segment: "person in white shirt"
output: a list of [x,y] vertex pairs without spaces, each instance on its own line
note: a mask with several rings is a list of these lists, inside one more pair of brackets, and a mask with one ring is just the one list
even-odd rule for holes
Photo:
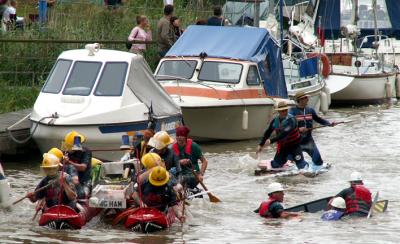
[[[137,26],[133,28],[129,36],[128,37],[128,41],[151,41],[152,39],[152,34],[149,23],[147,17],[143,15],[139,16],[138,15],[136,19],[137,21]],[[136,53],[142,54],[146,49],[146,44],[133,44],[130,50],[131,52]]]
[[5,11],[4,11],[2,19],[2,27],[3,31],[7,31],[11,30],[16,21],[16,8],[17,4],[16,0],[10,0],[9,3],[9,5]]

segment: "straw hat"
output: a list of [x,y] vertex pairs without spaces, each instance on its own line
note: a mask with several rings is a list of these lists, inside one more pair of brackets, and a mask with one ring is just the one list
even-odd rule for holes
[[275,109],[275,111],[279,111],[288,110],[289,108],[288,104],[286,104],[288,103],[284,101],[280,101],[277,105]]
[[308,97],[308,96],[304,91],[300,91],[296,93],[295,96],[295,100],[298,101],[303,98]]

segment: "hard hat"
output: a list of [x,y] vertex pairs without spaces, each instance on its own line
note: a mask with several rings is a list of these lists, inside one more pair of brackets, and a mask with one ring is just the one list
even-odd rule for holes
[[142,163],[147,170],[152,168],[158,165],[157,162],[161,162],[161,158],[158,154],[154,153],[148,153],[144,155],[141,160]]
[[163,167],[162,166],[158,166],[153,168],[149,176],[149,180],[152,185],[157,186],[161,186],[166,184],[169,180],[169,174],[167,170]]
[[160,150],[173,143],[175,141],[169,135],[166,131],[159,131],[151,138],[150,139],[148,145],[157,149],[158,150]]
[[92,157],[91,162],[91,167],[95,167],[100,164],[102,164],[102,161],[96,158]]
[[63,153],[60,149],[53,147],[55,148],[51,148],[48,152],[50,154],[55,155],[61,162],[61,160],[63,157]]
[[351,173],[350,178],[349,182],[350,181],[351,182],[358,181],[362,181],[362,176],[360,172],[354,171],[356,172]]
[[274,193],[275,192],[284,191],[283,186],[279,183],[276,182],[272,183],[268,186],[267,191],[268,194]]
[[74,145],[74,140],[75,136],[79,136],[81,140],[81,144],[82,143],[85,141],[85,137],[79,133],[73,130],[65,135],[64,142],[65,149],[69,151],[71,150],[73,145]]
[[332,201],[330,205],[333,207],[339,208],[342,209],[346,209],[346,205],[345,200],[341,197],[335,197]]
[[58,168],[60,164],[60,160],[55,155],[48,153],[44,153],[42,163],[40,167],[45,169],[48,168]]

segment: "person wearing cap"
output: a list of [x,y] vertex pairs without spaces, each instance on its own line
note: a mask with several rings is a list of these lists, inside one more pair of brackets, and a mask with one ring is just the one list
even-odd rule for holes
[[274,182],[269,185],[267,189],[268,191],[268,195],[269,197],[267,201],[263,201],[260,205],[259,210],[259,215],[266,218],[286,218],[297,217],[300,215],[297,213],[288,212],[284,211],[284,208],[281,203],[283,202],[284,198],[284,189],[280,183]]
[[[52,182],[52,184],[43,190],[35,193],[33,192],[28,192],[26,196],[30,199],[31,202],[35,202],[42,199],[45,199],[45,206],[48,208],[60,204],[67,205],[75,209],[76,207],[76,200],[77,196],[74,183],[73,185],[71,176],[64,172],[62,174],[59,169],[60,167],[60,162],[58,158],[53,154],[45,153],[43,156],[43,160],[40,167],[43,171],[46,176],[40,181],[35,190],[44,187]],[[61,190],[62,192],[61,203],[59,203],[59,196]]]
[[321,219],[325,221],[334,221],[339,220],[344,216],[346,209],[346,205],[345,200],[341,197],[334,197],[331,201],[329,205],[330,209],[326,211],[322,214]]
[[69,165],[73,166],[76,170],[78,174],[79,183],[76,187],[78,196],[78,199],[85,199],[89,196],[91,189],[91,167],[92,153],[87,147],[82,147],[81,143],[84,143],[86,139],[83,135],[75,131],[72,131],[66,134],[62,147],[66,152],[63,158],[62,163],[66,165],[67,169]]
[[346,215],[362,217],[366,217],[368,214],[372,204],[372,198],[371,193],[368,188],[364,186],[362,178],[361,173],[354,171],[350,176],[350,187],[343,190],[336,195],[336,197],[341,197],[345,200],[346,204],[346,209],[345,213]]
[[[277,150],[273,160],[271,162],[271,166],[274,168],[280,168],[286,163],[288,159],[294,159],[299,170],[305,168],[308,164],[304,159],[300,146],[300,133],[298,128],[296,119],[291,115],[288,114],[289,105],[284,101],[280,101],[277,105],[275,110],[278,111],[278,115],[272,119],[261,140],[256,150],[257,156],[265,145],[269,145],[277,142]],[[271,137],[273,131],[277,134],[273,137]]]
[[[198,183],[195,176],[192,174],[192,168],[198,176],[199,181],[203,181],[203,177],[206,171],[208,165],[208,161],[204,156],[200,147],[198,144],[188,137],[190,130],[187,126],[180,126],[176,128],[176,136],[177,142],[172,145],[172,149],[175,155],[178,157],[180,165],[182,169],[182,185],[186,186],[192,189],[196,188]],[[199,160],[201,163],[201,169],[199,164]]]
[[322,166],[323,162],[319,151],[312,136],[313,121],[326,126],[335,126],[337,122],[330,122],[326,120],[319,116],[313,108],[307,106],[309,99],[308,95],[303,91],[298,91],[295,96],[296,103],[296,107],[290,108],[289,113],[296,118],[301,136],[301,140],[300,144],[302,150],[308,154],[312,159],[313,163],[317,166]]
[[135,147],[135,149],[134,156],[135,154],[137,158],[140,159],[146,154],[151,151],[152,147],[148,145],[150,138],[154,136],[154,131],[151,129],[147,129],[143,131],[143,138],[140,143],[138,143]]

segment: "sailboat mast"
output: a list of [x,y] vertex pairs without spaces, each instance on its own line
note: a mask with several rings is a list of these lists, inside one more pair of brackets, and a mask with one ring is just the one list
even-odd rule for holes
[[282,53],[283,45],[283,0],[278,1],[280,2],[279,14],[280,18],[280,37],[281,51]]

